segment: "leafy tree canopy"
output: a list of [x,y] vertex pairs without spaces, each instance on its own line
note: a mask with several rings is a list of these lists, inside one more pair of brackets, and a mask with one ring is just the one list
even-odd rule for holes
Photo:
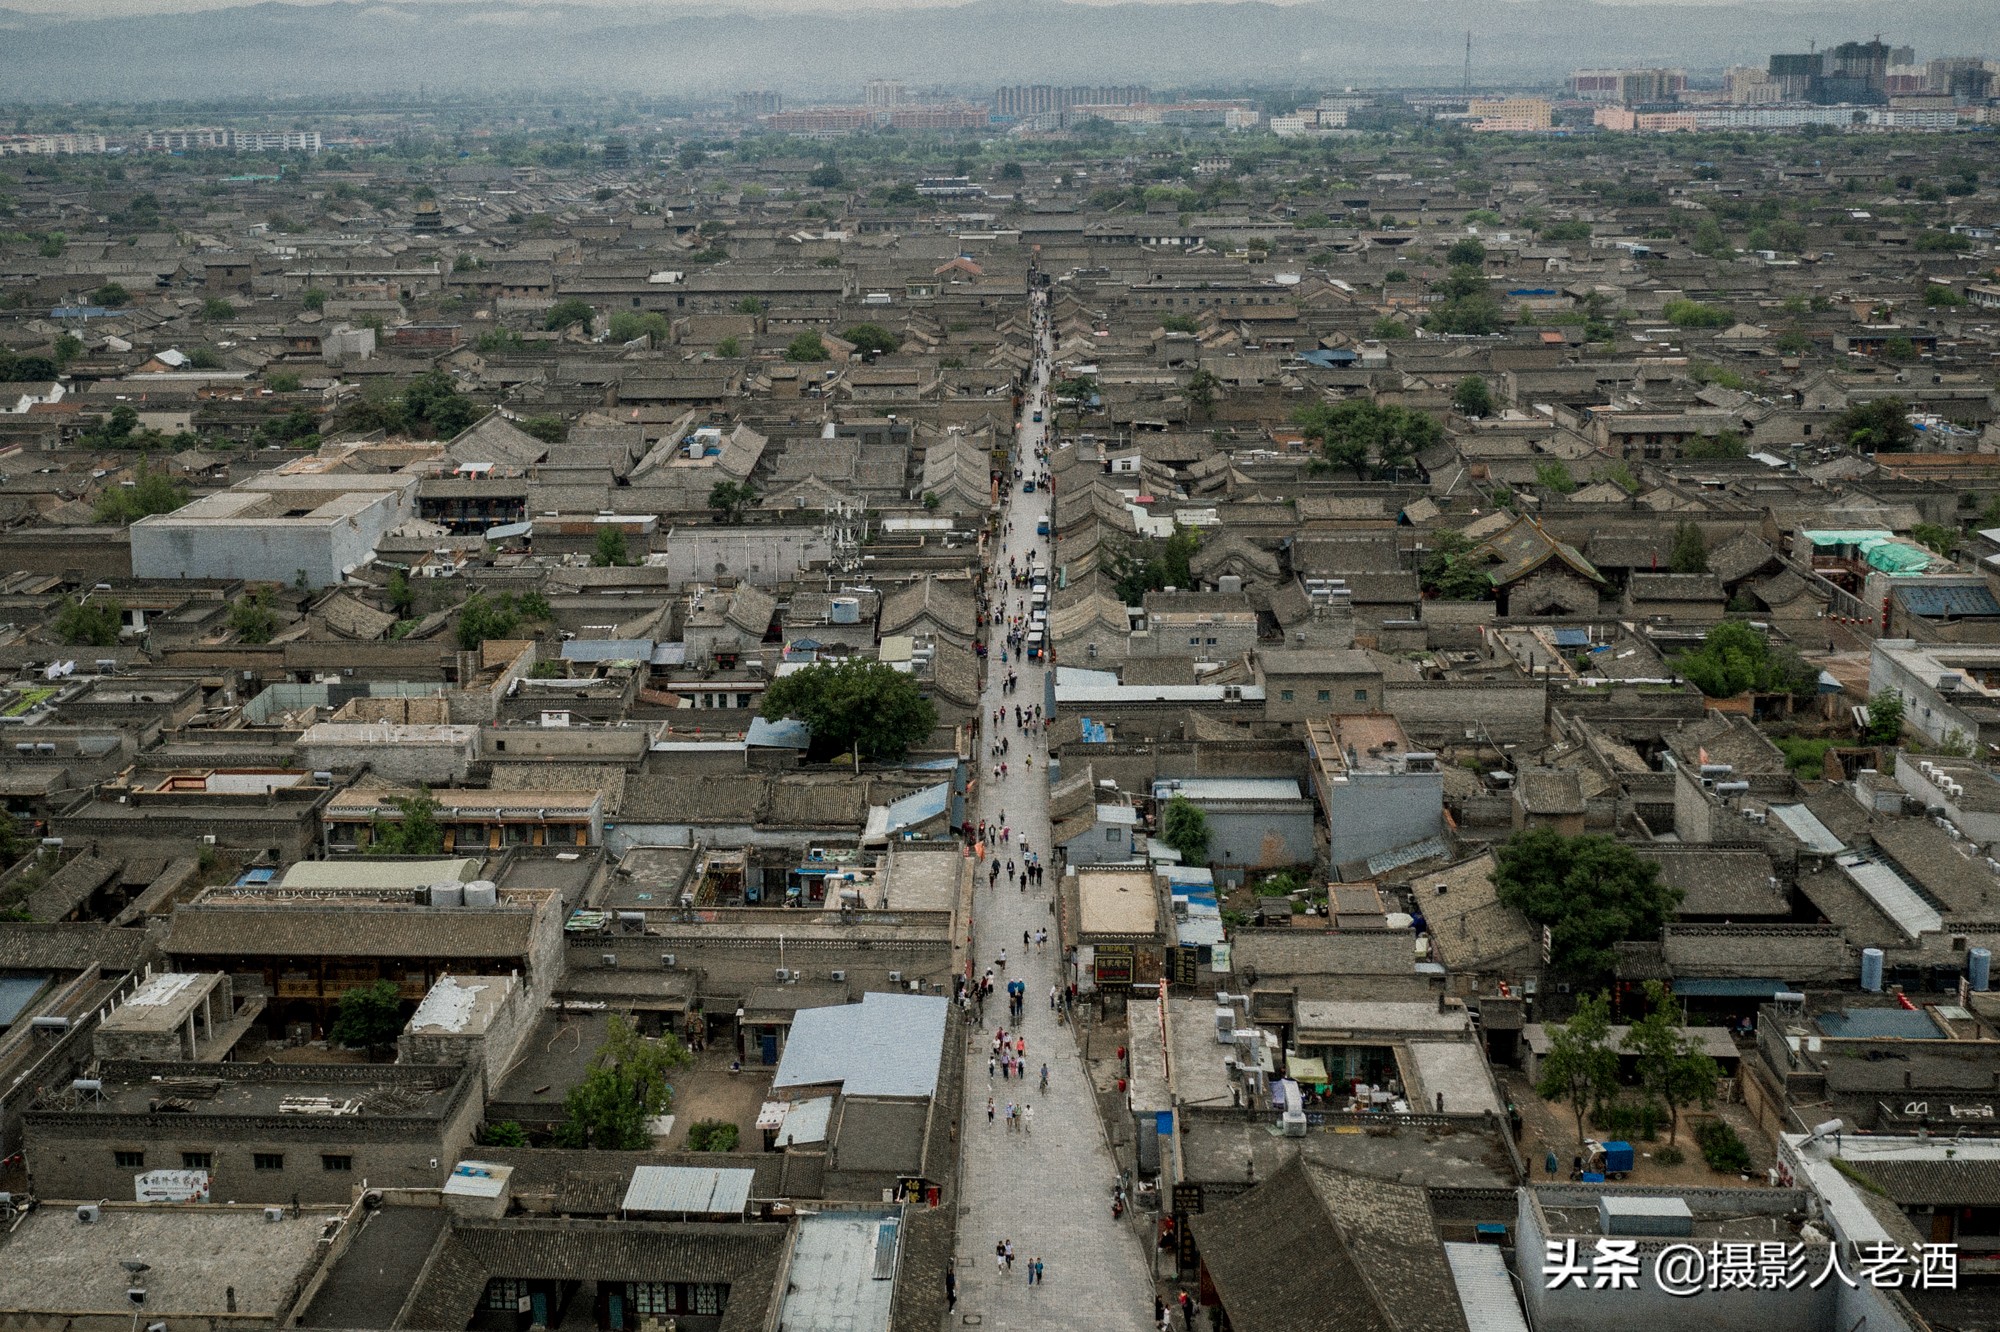
[[1166,804],[1161,821],[1161,840],[1180,854],[1186,864],[1198,865],[1206,863],[1211,832],[1205,811],[1199,806],[1177,794]]
[[328,1036],[333,1043],[350,1048],[375,1050],[393,1046],[404,1024],[401,999],[396,982],[384,979],[346,991],[341,997]]
[[399,817],[393,820],[377,816],[371,827],[368,853],[377,855],[434,856],[443,854],[445,838],[443,825],[438,820],[439,807],[426,788],[412,796],[391,798],[390,803],[399,811]]
[[899,760],[913,745],[927,738],[937,725],[937,712],[912,677],[876,660],[852,659],[844,662],[816,664],[773,681],[766,691],[760,715],[769,720],[791,718],[805,723],[812,733],[812,754],[821,758],[858,749],[862,757],[877,760]]
[[818,331],[808,330],[795,336],[786,348],[785,358],[788,362],[803,363],[823,362],[829,359],[829,353]]
[[863,323],[846,328],[841,335],[842,339],[853,344],[862,355],[870,358],[897,350],[901,343],[895,334],[876,323]]
[[122,619],[122,606],[113,600],[93,599],[66,602],[53,621],[51,627],[56,637],[65,645],[75,646],[112,647],[119,642]]
[[1726,621],[1708,631],[1700,648],[1677,654],[1670,662],[1678,672],[1710,698],[1733,698],[1746,692],[1777,693],[1810,696],[1817,688],[1818,674],[1789,647],[1773,648],[1765,634],[1740,621]]
[[648,1121],[670,1110],[674,1091],[667,1078],[672,1070],[692,1061],[687,1051],[676,1037],[643,1038],[619,1015],[612,1015],[607,1025],[607,1036],[584,1079],[570,1089],[565,1098],[565,1121],[556,1129],[555,1144],[562,1148],[633,1151],[651,1146]]
[[565,329],[573,325],[582,324],[587,330],[594,320],[596,312],[589,304],[579,298],[571,297],[556,302],[546,314],[545,328],[552,331]]
[[1384,472],[1409,465],[1416,454],[1443,439],[1443,427],[1430,415],[1397,405],[1380,405],[1356,397],[1330,404],[1318,402],[1299,409],[1293,416],[1308,440],[1320,446],[1327,466],[1352,468],[1358,478],[1364,477],[1371,465]]
[[1857,404],[1843,411],[1833,424],[1833,429],[1851,447],[1861,452],[1872,453],[1908,451],[1916,444],[1918,432],[1908,419],[1909,405],[1899,397],[1885,397]]
[[1584,979],[1607,978],[1616,970],[1615,942],[1655,937],[1680,903],[1681,891],[1661,883],[1657,866],[1638,857],[1632,849],[1610,836],[1597,834],[1568,837],[1545,827],[1515,833],[1497,849],[1493,879],[1500,900],[1551,931],[1551,965],[1564,975]]

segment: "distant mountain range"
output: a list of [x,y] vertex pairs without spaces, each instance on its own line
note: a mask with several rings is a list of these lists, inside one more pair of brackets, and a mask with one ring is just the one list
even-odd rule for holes
[[2000,5],[1994,0],[1772,0],[1768,3],[1597,3],[1593,0],[1417,0],[1386,6],[1317,0],[1301,3],[1064,4],[1056,0],[988,0],[915,12],[778,13],[471,0],[453,5],[392,0],[339,0],[317,5],[266,3],[231,9],[133,17],[65,18],[0,10],[0,98],[32,100],[175,100],[223,96],[439,93],[633,92],[669,99],[702,98],[750,87],[779,89],[795,100],[852,96],[869,77],[982,91],[1013,82],[1149,82],[1158,86],[1459,84],[1469,29],[1475,84],[1547,79],[1580,64],[1643,62],[1707,69],[1763,61],[1767,53],[1872,36],[1917,47],[1920,56],[1994,53],[2000,46]]

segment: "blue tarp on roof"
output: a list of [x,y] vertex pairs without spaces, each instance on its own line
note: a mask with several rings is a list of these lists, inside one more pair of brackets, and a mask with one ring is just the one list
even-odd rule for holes
[[788,718],[774,721],[759,717],[752,719],[745,737],[745,744],[751,747],[785,748],[804,750],[810,745],[810,729],[804,722]]
[[1672,984],[1672,993],[1679,996],[1711,997],[1769,998],[1776,994],[1790,991],[1792,987],[1782,980],[1742,978],[1676,978]]
[[1930,618],[1959,618],[2000,616],[2000,603],[1985,585],[1933,585],[1919,584],[1894,587],[1894,593],[1910,614]]
[[1359,361],[1359,353],[1348,349],[1322,349],[1298,353],[1297,359],[1312,365],[1328,369],[1349,367]]

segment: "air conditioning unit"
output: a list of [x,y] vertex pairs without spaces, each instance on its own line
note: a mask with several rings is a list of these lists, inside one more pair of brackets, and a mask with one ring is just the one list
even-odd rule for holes
[[834,969],[829,972],[829,979],[835,982],[844,982],[847,978],[847,972],[843,969]]
[[601,957],[602,964],[608,968],[616,968],[618,964],[618,955],[614,953],[603,953]]
[[676,955],[670,953],[661,955],[660,960],[662,967],[666,969],[673,969],[677,964]]
[[785,983],[789,982],[791,978],[791,974],[788,969],[780,967],[774,970],[774,981],[778,983]]
[[91,1203],[79,1205],[76,1209],[77,1220],[82,1224],[95,1224],[100,1218],[100,1208],[98,1204]]
[[1288,1137],[1302,1137],[1306,1135],[1308,1127],[1307,1118],[1303,1110],[1297,1111],[1286,1111],[1282,1117],[1282,1134]]
[[266,1206],[263,1210],[263,1218],[266,1223],[278,1223],[284,1221],[285,1211],[282,1206]]
[[1235,1010],[1233,1006],[1223,1005],[1216,1008],[1214,1013],[1216,1043],[1233,1046],[1235,1042]]
[[809,862],[823,862],[826,858],[826,852],[824,848],[818,847],[809,848],[808,855]]
[[903,979],[903,973],[898,970],[893,970],[888,973],[888,981],[893,984],[900,984]]
[[203,834],[200,838],[200,844],[207,846],[214,846],[217,842],[217,837],[213,834]]

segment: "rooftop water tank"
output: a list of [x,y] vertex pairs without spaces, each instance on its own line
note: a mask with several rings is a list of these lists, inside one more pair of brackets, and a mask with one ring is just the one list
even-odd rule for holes
[[1880,948],[1866,948],[1862,951],[1860,984],[1862,989],[1872,993],[1879,993],[1883,987],[1884,953]]

